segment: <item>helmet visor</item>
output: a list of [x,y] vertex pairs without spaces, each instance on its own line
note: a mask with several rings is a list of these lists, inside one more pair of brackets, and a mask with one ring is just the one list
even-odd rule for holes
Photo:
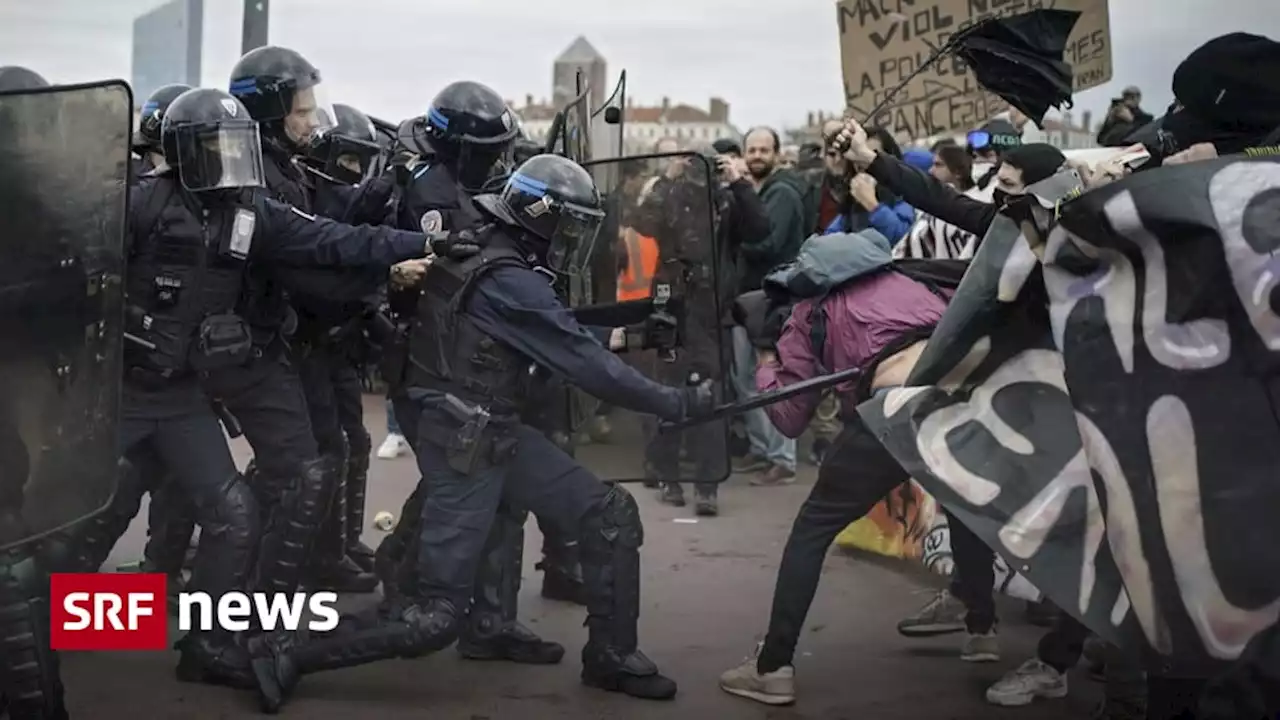
[[604,218],[604,211],[567,202],[561,204],[557,225],[550,236],[546,262],[548,268],[558,273],[569,275],[583,275],[590,267],[594,246]]
[[226,121],[213,125],[197,125],[176,128],[179,176],[185,188],[194,192],[231,188],[258,187],[265,185],[261,145],[257,123],[252,121]]
[[334,128],[336,124],[336,115],[332,105],[329,101],[324,85],[320,83],[298,90],[292,94],[292,102],[283,118],[284,131],[290,141],[300,148],[306,147],[318,136]]

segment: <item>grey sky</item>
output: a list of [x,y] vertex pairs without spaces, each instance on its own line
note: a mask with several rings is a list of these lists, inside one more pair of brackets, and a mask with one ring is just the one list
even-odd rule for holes
[[[325,73],[331,98],[393,120],[422,113],[433,93],[453,79],[479,79],[521,104],[526,93],[549,97],[552,59],[579,34],[584,35],[608,58],[611,82],[622,67],[628,69],[629,93],[638,103],[655,104],[665,95],[703,108],[714,93],[731,103],[731,120],[741,128],[754,124],[797,125],[809,110],[840,110],[843,101],[834,0],[399,0],[272,0],[271,42],[299,50]],[[1111,0],[1114,82],[1077,96],[1077,107],[1101,112],[1124,85],[1137,84],[1145,91],[1145,107],[1156,113],[1170,101],[1169,80],[1178,61],[1203,41],[1223,33],[1242,30],[1280,39],[1280,13],[1274,0]],[[130,76],[132,18],[160,4],[157,0],[0,0],[0,64],[25,64],[58,83]],[[205,85],[225,87],[240,44],[241,0],[205,0],[203,78]]]

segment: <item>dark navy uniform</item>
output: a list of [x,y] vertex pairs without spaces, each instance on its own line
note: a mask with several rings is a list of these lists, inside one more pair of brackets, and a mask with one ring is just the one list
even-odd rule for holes
[[586,171],[564,158],[539,155],[514,173],[501,196],[482,196],[476,200],[499,224],[486,232],[479,255],[465,260],[437,259],[422,292],[412,338],[408,396],[418,409],[416,454],[422,475],[430,479],[428,500],[422,506],[419,568],[410,604],[374,628],[352,626],[299,645],[265,637],[255,643],[260,695],[266,710],[277,711],[301,674],[433,652],[448,646],[461,635],[464,614],[500,503],[536,513],[567,533],[581,536],[583,570],[589,592],[588,613],[589,641],[583,652],[582,681],[591,686],[653,699],[671,699],[677,689],[638,648],[639,554],[643,531],[636,502],[621,486],[605,484],[552,443],[544,434],[520,422],[532,374],[542,372],[563,375],[585,391],[615,405],[672,419],[701,416],[713,409],[709,383],[696,388],[663,386],[647,379],[615,356],[560,303],[547,278],[565,270],[577,244],[591,242],[603,217],[599,195]]
[[[448,86],[437,95],[425,116],[402,124],[400,142],[424,160],[412,169],[397,202],[395,217],[399,227],[458,232],[476,229],[487,220],[471,199],[510,170],[504,162],[518,131],[509,109],[497,93],[479,83],[461,82]],[[525,511],[504,504],[491,531],[467,612],[468,624],[458,647],[463,658],[498,659],[540,664],[558,662],[563,656],[563,646],[542,640],[517,620],[519,591],[521,584]],[[420,560],[418,556],[421,508],[430,493],[422,481],[405,501],[400,517],[407,518],[379,545],[376,564],[384,584],[384,613],[393,616],[412,600],[403,591],[415,586]],[[407,331],[417,311],[417,289],[394,289],[389,300],[402,328],[402,340],[384,371],[394,412],[408,424],[401,425],[411,446],[416,445],[417,408],[405,392],[408,355]]]

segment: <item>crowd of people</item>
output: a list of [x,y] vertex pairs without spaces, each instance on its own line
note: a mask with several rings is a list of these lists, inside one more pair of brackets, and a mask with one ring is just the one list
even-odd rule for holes
[[[675,433],[647,428],[646,478],[666,504],[685,505],[682,460],[692,466],[697,514],[716,515],[721,458],[762,488],[795,483],[799,437],[812,430],[808,459],[820,469],[783,550],[767,633],[748,661],[719,678],[724,691],[774,706],[796,702],[794,657],[827,551],[838,533],[907,479],[902,467],[854,411],[861,402],[904,386],[963,274],[951,282],[883,270],[897,259],[967,261],[1001,213],[1017,207],[1030,187],[1070,169],[1088,190],[1135,171],[1120,163],[1074,164],[1052,145],[1021,141],[1027,118],[1015,109],[968,132],[966,141],[904,151],[887,130],[848,120],[827,123],[821,144],[788,157],[777,131],[763,126],[703,148],[659,140],[656,161],[629,169],[608,197],[573,159],[532,148],[499,93],[476,82],[457,82],[440,91],[425,114],[384,133],[354,107],[316,105],[320,71],[294,50],[265,46],[239,60],[227,89],[164,87],[142,106],[129,211],[120,491],[106,513],[30,544],[6,563],[34,562],[44,571],[96,571],[151,492],[150,534],[144,566],[202,591],[324,589],[383,593],[375,615],[344,618],[340,631],[304,640],[282,630],[192,631],[180,645],[179,678],[255,690],[265,712],[278,712],[304,674],[438,652],[456,643],[465,658],[553,665],[565,651],[517,621],[524,523],[532,512],[547,538],[544,594],[587,606],[589,638],[582,655],[584,684],[641,698],[670,699],[678,689],[638,647],[640,508],[623,486],[602,482],[573,458],[562,416],[541,413],[537,397],[562,396],[565,381],[606,404],[685,424],[712,416],[720,384],[746,398],[851,367],[861,376],[822,394],[800,395],[743,414],[730,449],[697,424]],[[1212,41],[1179,66],[1173,86],[1178,101],[1159,121],[1142,111],[1135,87],[1115,103],[1098,138],[1102,144],[1144,149],[1150,166],[1192,162],[1275,143],[1280,116],[1239,109],[1240,94],[1261,107],[1280,95],[1274,77],[1236,73],[1238,53],[1280,67],[1280,44],[1237,33]],[[1000,658],[990,548],[953,515],[949,521],[956,572],[949,587],[898,626],[906,637],[963,632],[960,659],[980,663]],[[390,431],[376,457],[413,453],[422,475],[395,529],[375,551],[360,541],[372,443],[361,419],[359,367],[370,344],[380,352]],[[1107,645],[1096,654],[1109,690],[1099,718],[1172,718],[1194,706],[1198,678],[1169,678],[1125,649]],[[1008,706],[1067,695],[1066,672],[1084,656],[1091,632],[1070,613],[1056,612],[1036,655],[987,690],[988,702]],[[648,298],[659,285],[674,286],[685,301],[683,344],[675,360],[642,370],[641,354],[670,352],[672,326],[659,307],[639,326],[582,326],[567,307],[575,280],[595,270],[593,293],[621,301]],[[14,719],[65,717],[55,653],[38,645],[2,657],[5,700]],[[741,300],[792,278],[805,259],[840,267],[841,276],[760,319]],[[254,447],[254,462],[242,473],[233,463],[223,428],[234,428]],[[35,73],[0,68],[0,90],[19,92],[49,85]],[[7,584],[5,605],[37,605],[44,588]],[[48,637],[23,629],[39,617],[5,615],[5,637]],[[185,558],[195,526],[201,530],[189,580],[182,582]],[[581,257],[598,233],[608,239],[600,257]]]

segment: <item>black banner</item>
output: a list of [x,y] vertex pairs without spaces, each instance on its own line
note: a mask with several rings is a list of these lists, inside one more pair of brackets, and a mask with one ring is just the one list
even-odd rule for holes
[[1155,651],[1177,666],[1205,668],[1238,658],[1252,637],[1276,622],[1280,608],[1280,525],[1273,520],[1280,503],[1280,263],[1280,163],[1271,158],[1236,158],[1158,169],[1092,191],[1064,205],[1039,261],[1011,223],[985,240],[971,269],[907,386],[863,405],[860,412],[911,475],[1055,602],[1107,640]]

